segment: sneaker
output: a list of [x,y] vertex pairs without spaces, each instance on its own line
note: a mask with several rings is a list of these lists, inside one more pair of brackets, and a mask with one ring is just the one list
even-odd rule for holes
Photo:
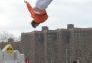
[[36,28],[39,24],[34,21],[31,22],[32,27]]

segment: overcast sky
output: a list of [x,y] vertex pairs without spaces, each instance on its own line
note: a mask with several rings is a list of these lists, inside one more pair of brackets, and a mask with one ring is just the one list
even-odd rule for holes
[[[10,33],[12,33],[17,36],[21,34],[19,33],[26,32],[30,32],[36,30],[41,30],[42,25],[43,26],[47,26],[51,29],[64,28],[66,28],[66,25],[69,24],[75,24],[76,27],[92,27],[92,0],[53,0],[53,1],[49,6],[47,9],[48,15],[49,15],[49,19],[44,23],[37,27],[36,29],[32,28],[31,24],[30,23],[32,19],[30,16],[30,15],[23,0],[0,0],[0,32],[2,31],[6,31]],[[34,7],[36,0],[29,0]]]

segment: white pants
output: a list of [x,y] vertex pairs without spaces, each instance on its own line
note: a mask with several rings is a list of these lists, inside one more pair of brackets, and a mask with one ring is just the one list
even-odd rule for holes
[[52,1],[53,0],[37,0],[36,5],[35,7],[41,9],[39,10],[43,10],[47,8],[48,6]]

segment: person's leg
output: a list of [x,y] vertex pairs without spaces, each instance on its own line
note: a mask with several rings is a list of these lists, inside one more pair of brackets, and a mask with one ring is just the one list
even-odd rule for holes
[[32,27],[36,28],[36,27],[40,24],[36,23],[33,19],[31,23]]
[[37,0],[36,4],[35,8],[36,7],[42,10],[47,8],[48,6],[53,0]]

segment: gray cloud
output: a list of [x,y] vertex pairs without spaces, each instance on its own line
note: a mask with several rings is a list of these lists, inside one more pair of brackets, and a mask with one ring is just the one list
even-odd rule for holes
[[[49,6],[47,10],[49,17],[49,18],[46,22],[42,24],[38,27],[35,29],[31,27],[30,23],[32,19],[30,16],[30,15],[26,7],[25,3],[21,0],[20,1],[18,0],[2,0],[0,3],[0,19],[1,17],[0,23],[3,25],[0,25],[0,29],[4,31],[8,31],[15,34],[15,35],[20,33],[23,32],[27,32],[35,30],[41,30],[41,26],[45,26],[44,25],[51,27],[49,28],[52,29],[67,27],[65,26],[70,23],[77,25],[75,26],[86,27],[91,27],[92,23],[91,20],[92,22],[92,1],[90,0],[53,0],[53,1]],[[34,4],[34,2],[36,1],[32,2],[33,6]]]

